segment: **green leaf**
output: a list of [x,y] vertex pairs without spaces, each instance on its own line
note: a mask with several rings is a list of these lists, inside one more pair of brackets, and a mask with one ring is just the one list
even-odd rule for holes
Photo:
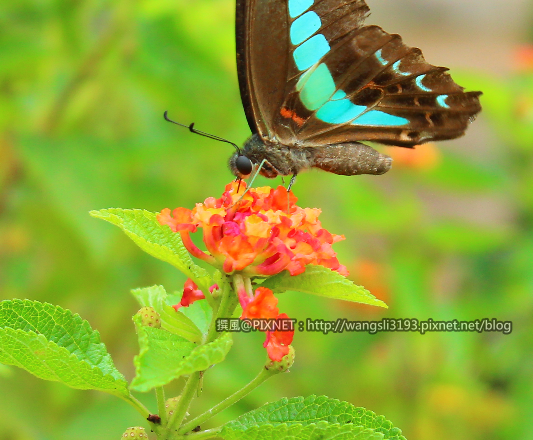
[[193,280],[203,292],[208,290],[211,283],[211,279],[207,271],[195,264],[183,244],[180,235],[171,231],[168,225],[160,225],[156,218],[157,213],[136,209],[121,209],[111,208],[98,211],[90,211],[91,216],[105,220],[120,227],[140,248],[152,256],[169,263]]
[[122,374],[116,369],[110,356],[100,338],[99,333],[91,328],[89,324],[78,315],[54,305],[27,300],[14,300],[0,302],[0,362],[22,368],[41,379],[61,382],[73,388],[101,390],[125,398],[129,396],[127,384]]
[[136,375],[131,385],[132,389],[139,391],[148,391],[155,387],[165,385],[171,381],[185,375],[189,375],[196,371],[202,371],[223,360],[231,347],[232,343],[231,334],[227,333],[216,340],[205,345],[199,346],[164,330],[148,327],[139,327],[139,343],[141,347],[140,353],[135,359]]
[[142,307],[152,306],[161,317],[162,328],[183,338],[189,341],[199,343],[202,338],[202,331],[196,326],[194,322],[182,313],[166,303],[168,296],[163,286],[153,286],[151,287],[136,289],[132,290],[132,293]]
[[[140,350],[139,355],[135,357],[134,362],[136,369],[136,376],[132,382],[131,387],[136,390],[145,392],[155,387],[165,385],[180,375],[175,376],[176,365],[180,364],[185,358],[190,355],[196,345],[184,338],[163,329],[147,327],[138,325],[138,335]],[[133,319],[137,320],[138,316]]]
[[181,307],[179,310],[182,314],[189,318],[200,330],[205,335],[208,331],[209,325],[211,321],[213,312],[207,301],[203,300],[199,300],[187,307]]
[[286,270],[266,280],[261,285],[276,292],[295,291],[312,294],[329,298],[361,303],[387,308],[386,304],[373,296],[370,292],[363,287],[355,284],[343,276],[323,266],[318,266],[308,265],[304,273],[292,277]]
[[221,435],[226,440],[330,440],[381,440],[384,438],[382,434],[370,429],[365,429],[361,426],[332,424],[325,422],[318,422],[320,423],[306,425],[296,424],[289,426],[283,424],[275,426],[267,424],[258,426],[253,426],[243,431],[224,428]]
[[224,425],[220,435],[227,440],[232,439],[255,440],[300,438],[309,439],[364,439],[405,440],[400,430],[382,416],[378,416],[373,412],[360,407],[356,407],[347,402],[331,399],[326,396],[311,396],[307,397],[284,398],[276,402],[270,403],[245,414],[234,420]]

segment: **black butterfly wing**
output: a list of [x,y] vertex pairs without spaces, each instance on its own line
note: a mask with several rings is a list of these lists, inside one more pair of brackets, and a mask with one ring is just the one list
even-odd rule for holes
[[273,138],[275,131],[275,119],[286,96],[287,68],[292,61],[288,43],[289,27],[287,8],[287,1],[275,0],[236,0],[236,33],[237,67],[241,97],[248,123],[252,133],[258,133],[264,139]]
[[295,146],[314,146],[365,140],[408,147],[432,140],[452,139],[462,135],[471,119],[481,109],[478,97],[481,92],[464,92],[446,72],[446,68],[433,66],[425,61],[419,49],[406,46],[398,35],[390,35],[377,26],[362,26],[369,9],[363,0],[282,0],[252,1],[238,4],[238,52],[245,56],[240,58],[239,75],[244,106],[253,132],[258,131],[263,139]]
[[[390,35],[377,26],[354,27],[351,32],[338,39],[328,39],[330,50],[312,67],[300,77],[296,87],[288,96],[282,107],[292,108],[290,113],[298,113],[301,118],[298,124],[292,124],[295,137],[304,143],[317,145],[366,140],[395,145],[410,146],[429,141],[455,138],[462,135],[473,116],[480,111],[479,92],[464,92],[446,72],[446,68],[433,66],[425,61],[419,49],[406,46],[398,35]],[[324,90],[330,93],[317,94],[318,90]],[[308,95],[318,97],[314,100],[308,99]],[[323,31],[327,39],[327,27]]]

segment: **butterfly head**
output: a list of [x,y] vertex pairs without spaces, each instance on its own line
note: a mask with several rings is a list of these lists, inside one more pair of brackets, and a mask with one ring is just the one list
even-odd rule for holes
[[243,154],[241,150],[238,150],[230,157],[229,162],[229,167],[232,173],[238,178],[242,179],[247,177],[251,174],[253,167],[252,161],[248,157]]

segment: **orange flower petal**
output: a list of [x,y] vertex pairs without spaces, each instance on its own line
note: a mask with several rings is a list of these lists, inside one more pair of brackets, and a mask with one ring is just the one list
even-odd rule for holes
[[[273,361],[277,362],[281,361],[283,357],[289,353],[289,345],[292,343],[294,335],[294,330],[290,331],[283,331],[277,330],[273,332],[268,332],[266,340],[264,346],[266,347],[269,358]],[[278,315],[276,319],[280,320],[289,319],[287,314],[283,313],[283,314]]]
[[277,317],[279,313],[277,306],[278,300],[273,294],[272,290],[262,287],[257,287],[254,298],[246,305],[241,316],[241,319],[273,319]]

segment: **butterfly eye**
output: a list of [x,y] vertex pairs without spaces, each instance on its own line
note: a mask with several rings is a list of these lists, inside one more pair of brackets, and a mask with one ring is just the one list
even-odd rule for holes
[[241,175],[249,175],[252,171],[252,163],[249,158],[243,155],[239,155],[236,160],[235,165],[237,169]]

